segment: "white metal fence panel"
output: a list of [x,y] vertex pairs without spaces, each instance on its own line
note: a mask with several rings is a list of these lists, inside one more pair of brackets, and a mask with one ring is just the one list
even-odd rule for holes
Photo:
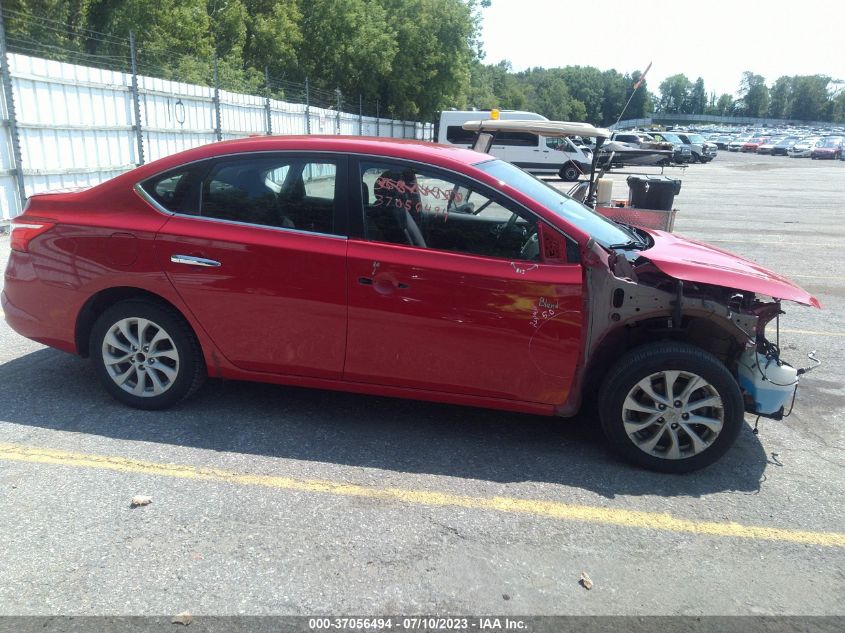
[[[14,173],[14,161],[10,135],[8,126],[3,126],[0,136],[0,220],[10,218],[20,212],[20,203]],[[0,116],[4,122],[8,120],[8,113],[6,105],[5,91],[0,90]]]
[[[269,125],[273,134],[333,134],[432,139],[433,125],[381,119],[272,99],[260,96],[220,91],[217,103],[214,88],[142,76],[137,76],[143,155],[138,151],[131,74],[9,53],[9,65],[21,152],[21,165],[15,165],[10,125],[4,125],[0,140],[0,222],[21,213],[15,169],[22,169],[26,195],[53,190],[92,186],[138,165],[209,142],[223,139],[266,134]],[[10,122],[4,98],[0,89],[0,116],[5,123]]]

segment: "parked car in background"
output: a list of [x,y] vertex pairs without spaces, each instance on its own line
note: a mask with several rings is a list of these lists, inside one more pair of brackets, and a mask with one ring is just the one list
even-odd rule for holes
[[801,140],[796,143],[790,148],[787,150],[788,156],[795,158],[803,158],[810,157],[812,150],[820,139],[820,137],[809,137]]
[[706,163],[711,161],[718,155],[718,149],[716,144],[705,139],[700,133],[680,132],[675,134],[680,138],[682,142],[690,147],[692,157],[690,162],[695,162]]
[[774,144],[770,153],[773,155],[788,155],[789,149],[799,142],[800,138],[796,136],[788,136]]
[[761,154],[771,154],[776,144],[780,142],[784,138],[780,137],[775,137],[768,139],[757,147],[756,153]]
[[728,145],[728,150],[731,152],[737,152],[741,151],[742,146],[752,138],[751,136],[741,136],[733,138]]
[[810,157],[813,159],[836,159],[842,157],[843,149],[843,137],[826,137],[817,142],[811,151]]
[[[502,132],[496,136],[490,154],[512,163],[530,172],[540,174],[556,174],[564,181],[577,181],[582,175],[590,172],[593,154],[591,149],[583,145],[576,145],[568,138],[547,138],[539,135],[520,132]],[[461,126],[468,121],[489,119],[491,115],[490,111],[464,111],[446,110],[441,113],[438,131],[438,142],[469,148],[473,142],[474,134]],[[504,110],[499,113],[502,120],[532,120],[545,121],[547,117],[531,112]]]
[[[640,466],[668,472],[687,472],[715,462],[731,447],[744,425],[744,412],[781,417],[793,394],[790,388],[772,394],[766,373],[778,383],[798,381],[798,370],[779,363],[777,347],[766,339],[767,326],[782,313],[782,300],[819,307],[816,298],[783,277],[735,255],[671,234],[614,223],[506,161],[470,150],[422,142],[334,136],[271,136],[213,143],[154,161],[81,192],[32,195],[25,212],[12,221],[11,248],[2,295],[2,311],[13,330],[44,344],[91,359],[97,377],[116,400],[141,409],[169,408],[197,391],[207,376],[443,402],[562,417],[575,416],[585,398],[596,396],[601,427],[619,453]],[[32,362],[26,371],[51,373],[51,366]],[[30,377],[43,390],[49,382]]]
[[653,139],[659,142],[664,142],[672,144],[673,148],[673,162],[683,164],[692,162],[692,151],[691,147],[683,142],[676,132],[651,132],[650,135]]
[[720,135],[714,141],[718,149],[727,150],[730,143],[733,139],[733,137],[726,135]]
[[740,151],[744,153],[756,153],[757,149],[762,145],[767,142],[768,139],[763,137],[754,137],[744,142],[741,146]]

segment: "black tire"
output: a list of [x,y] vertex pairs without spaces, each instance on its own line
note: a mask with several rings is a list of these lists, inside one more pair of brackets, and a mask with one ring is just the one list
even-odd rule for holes
[[559,171],[559,177],[563,180],[569,182],[573,182],[578,180],[582,174],[581,170],[573,163],[569,162],[561,167]]
[[[207,375],[206,368],[200,346],[190,326],[178,312],[165,304],[141,299],[132,299],[115,304],[102,313],[93,326],[89,343],[89,352],[97,374],[107,391],[118,400],[132,407],[147,410],[156,410],[170,407],[191,395],[201,387]],[[104,349],[104,339],[119,322],[126,320],[143,319],[149,321],[156,329],[144,338],[148,339],[158,330],[164,331],[167,336],[165,352],[175,349],[175,361],[170,359],[174,355],[160,356],[158,367],[151,364],[157,362],[149,352],[140,362],[135,358],[136,354],[128,354],[134,358],[125,363],[110,365],[113,369],[107,368]],[[167,383],[160,394],[134,395],[118,385],[111,371],[122,372],[124,367],[131,371],[127,362],[141,370],[131,374],[130,380],[137,386],[143,377],[142,391],[154,391],[152,377],[146,373],[155,371],[159,387],[163,378]],[[125,337],[118,341],[137,350]],[[169,368],[173,376],[170,380],[161,370]],[[120,355],[120,348],[109,348],[115,356]],[[132,334],[137,337],[139,327]]]
[[702,161],[700,155],[694,152],[693,151],[691,158],[691,163],[696,163],[705,162],[703,161]]
[[[744,423],[744,405],[739,386],[730,372],[715,356],[696,346],[678,342],[661,342],[643,345],[626,353],[608,372],[599,393],[599,413],[604,434],[614,449],[627,460],[643,468],[668,473],[685,473],[700,469],[717,461],[734,443]],[[659,372],[675,370],[695,374],[701,378],[713,389],[722,401],[722,428],[702,451],[675,459],[652,455],[637,446],[625,430],[624,421],[624,404],[629,393],[641,380]],[[669,420],[660,425],[646,428],[641,432],[648,433],[651,429],[665,427]],[[667,435],[661,430],[653,433],[651,437]],[[683,426],[684,437],[690,439]],[[679,428],[676,422],[671,428]],[[693,446],[691,440],[686,448]]]

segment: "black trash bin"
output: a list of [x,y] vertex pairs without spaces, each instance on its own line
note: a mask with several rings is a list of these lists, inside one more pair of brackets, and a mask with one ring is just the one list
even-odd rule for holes
[[674,197],[679,194],[681,187],[681,180],[666,176],[632,175],[627,178],[629,189],[629,203],[631,207],[638,208],[670,211],[673,209]]

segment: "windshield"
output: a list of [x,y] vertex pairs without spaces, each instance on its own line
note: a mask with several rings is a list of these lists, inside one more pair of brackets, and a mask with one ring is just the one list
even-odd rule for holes
[[688,137],[692,143],[696,143],[700,144],[706,142],[706,141],[703,136],[702,136],[698,134],[689,134]]
[[607,247],[613,244],[622,244],[632,240],[632,235],[624,230],[618,225],[598,214],[591,209],[571,198],[544,182],[513,165],[500,160],[491,160],[474,166],[528,196],[546,208],[588,234],[603,246]]
[[842,140],[838,138],[829,138],[823,140],[818,143],[817,147],[824,147],[828,148],[837,147],[842,143]]
[[672,143],[677,144],[684,144],[677,135],[669,133],[663,132],[660,133],[665,140]]

